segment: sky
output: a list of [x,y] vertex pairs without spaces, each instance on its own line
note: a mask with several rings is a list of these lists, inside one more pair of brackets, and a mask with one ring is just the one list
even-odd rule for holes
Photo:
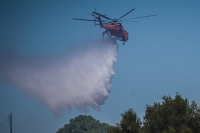
[[[103,0],[99,1],[79,0],[29,1],[22,0],[16,1],[11,0],[7,1],[0,1],[0,72],[0,125],[4,123],[11,111],[13,118],[13,133],[40,133],[45,132],[54,133],[68,123],[70,119],[80,115],[90,115],[101,122],[105,122],[111,125],[115,125],[121,118],[120,114],[132,107],[141,119],[145,113],[145,107],[147,104],[151,105],[155,102],[161,102],[164,95],[175,97],[176,93],[181,94],[183,98],[187,97],[190,101],[194,100],[198,105],[200,101],[199,95],[200,91],[200,37],[200,19],[199,15],[200,9],[200,1],[196,0],[191,1],[187,0],[155,0],[151,1],[143,0],[138,1],[134,0],[120,1],[113,0],[107,1]],[[124,28],[129,32],[129,39],[123,46],[123,42],[117,41],[117,44],[106,45],[101,42],[103,29],[91,22],[73,20],[72,18],[94,19],[90,14],[95,10],[95,6],[98,13],[105,14],[111,18],[119,18],[134,8],[137,8],[132,12],[123,18],[125,19],[158,14],[156,17],[149,17],[137,19],[138,22],[123,22]],[[78,79],[75,83],[77,77],[73,77],[75,72],[70,73],[73,68],[77,68],[84,78],[97,79],[97,87],[92,87],[93,82],[85,82],[81,84]],[[50,77],[50,81],[58,83],[62,82],[56,91],[48,91],[58,86],[43,86],[43,80]],[[5,133],[9,133],[9,124],[8,121],[2,126],[0,126],[0,132]],[[73,85],[79,84],[85,88],[89,88],[81,91],[72,91]],[[67,92],[66,98],[74,96],[72,101],[60,99],[56,101],[54,97],[58,96],[63,97]],[[72,82],[65,82],[65,78],[72,78],[76,79]],[[29,77],[31,75],[39,75],[37,79]],[[41,87],[45,88],[42,92],[36,90]],[[66,75],[62,75],[62,70],[66,70]],[[26,83],[39,83],[31,85]],[[87,76],[84,72],[90,72]],[[88,63],[90,66],[83,66]],[[72,84],[72,88],[67,86]],[[49,94],[46,100],[47,93]]]

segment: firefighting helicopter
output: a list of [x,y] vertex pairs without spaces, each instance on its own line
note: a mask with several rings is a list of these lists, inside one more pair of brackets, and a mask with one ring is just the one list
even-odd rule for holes
[[[73,18],[75,20],[92,21],[94,21],[95,26],[98,25],[100,25],[100,27],[106,29],[103,33],[102,31],[102,34],[103,38],[106,33],[109,34],[107,35],[117,40],[122,41],[123,41],[123,46],[125,41],[126,42],[129,38],[127,30],[124,29],[122,23],[119,22],[138,22],[136,21],[128,21],[132,19],[142,18],[147,17],[156,16],[158,15],[151,15],[139,17],[126,19],[122,20],[121,19],[136,9],[137,8],[135,8],[131,10],[127,13],[122,16],[118,19],[112,19],[108,17],[106,16],[108,15],[103,15],[99,13],[96,12],[96,8],[95,7],[95,12],[91,12],[93,13],[92,15],[94,18],[94,20],[89,19],[85,19]],[[101,17],[102,17],[106,19],[108,20],[101,20],[100,16]],[[96,22],[99,22],[99,24],[96,24]]]

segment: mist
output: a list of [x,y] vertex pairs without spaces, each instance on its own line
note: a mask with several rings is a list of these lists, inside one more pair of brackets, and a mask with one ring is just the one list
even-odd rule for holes
[[106,99],[109,98],[111,90],[111,81],[114,74],[114,65],[117,60],[118,45],[117,45],[116,41],[110,40],[107,38],[103,44],[101,40],[89,41],[87,43],[81,44],[66,50],[58,54],[51,55],[47,56],[38,55],[33,57],[8,53],[4,53],[0,58],[0,76],[1,80],[8,83],[14,85],[18,89],[24,92],[31,98],[39,100],[45,106],[52,111],[55,115],[59,115],[63,114],[66,110],[75,107],[79,110],[85,112],[89,111],[88,105],[89,106],[100,112],[100,105],[104,104]]

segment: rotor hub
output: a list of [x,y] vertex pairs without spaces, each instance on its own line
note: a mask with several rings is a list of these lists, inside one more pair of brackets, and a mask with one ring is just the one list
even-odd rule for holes
[[113,19],[114,24],[115,23],[118,22],[118,19]]

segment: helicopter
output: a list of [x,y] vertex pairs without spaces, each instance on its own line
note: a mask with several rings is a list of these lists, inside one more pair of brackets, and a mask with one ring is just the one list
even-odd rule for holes
[[[92,16],[94,17],[94,20],[90,19],[86,19],[72,18],[75,20],[92,21],[94,21],[94,23],[95,27],[96,25],[100,25],[100,27],[106,29],[103,33],[102,31],[102,36],[103,38],[106,33],[109,34],[107,35],[114,39],[121,41],[123,41],[123,45],[126,43],[129,38],[127,30],[124,29],[122,23],[119,22],[139,22],[137,21],[128,21],[132,19],[142,18],[147,17],[156,16],[158,15],[150,15],[141,17],[131,18],[122,20],[120,20],[124,17],[136,9],[137,8],[135,8],[131,10],[127,13],[122,16],[118,19],[112,19],[108,17],[106,16],[108,15],[103,15],[99,13],[96,12],[96,8],[95,7],[95,12],[92,12]],[[100,16],[101,17],[108,20],[101,20]],[[99,22],[99,24],[96,24],[96,22]]]

